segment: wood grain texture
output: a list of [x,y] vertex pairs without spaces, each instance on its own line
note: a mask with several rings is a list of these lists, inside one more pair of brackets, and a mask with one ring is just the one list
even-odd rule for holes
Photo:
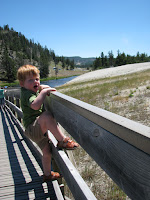
[[119,137],[130,144],[131,144],[145,152],[149,154],[150,154],[150,127],[141,124],[123,117],[118,115],[102,109],[83,102],[81,101],[68,96],[57,92],[55,92],[49,97],[47,97],[47,106],[51,109],[53,108],[52,106],[48,105],[52,101],[54,100],[65,106],[65,108],[69,108],[77,113],[82,116],[108,131]]
[[[50,110],[52,111],[56,119],[66,130],[85,150],[103,169],[119,186],[130,198],[135,199],[150,199],[150,167],[149,169],[150,161],[150,156],[146,153],[137,148],[133,145],[127,142],[113,134],[99,125],[94,118],[98,118],[98,115],[90,112],[88,115],[92,114],[92,119],[79,114],[79,110],[73,107],[68,105],[68,98],[64,97],[67,99],[67,104],[66,100],[51,94],[51,100],[47,99],[45,103],[46,109]],[[86,103],[86,108],[88,111],[88,106]],[[120,128],[122,132],[122,126],[120,124]],[[130,133],[130,137],[132,137],[132,133]],[[113,125],[110,129],[113,130]],[[109,120],[108,122],[107,122],[109,127]],[[126,129],[124,125],[123,129]],[[126,132],[128,132],[128,128],[127,128]],[[141,126],[145,128],[145,126]],[[132,123],[132,121],[129,122]],[[133,135],[134,138],[134,132]]]

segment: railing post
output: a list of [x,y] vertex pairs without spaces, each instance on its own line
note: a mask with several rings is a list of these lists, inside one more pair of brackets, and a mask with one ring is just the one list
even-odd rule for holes
[[[10,96],[8,96],[8,101],[12,102],[12,97]],[[12,107],[11,109],[10,107],[11,111],[13,111]]]
[[[17,97],[16,100],[16,106],[20,108],[20,101]],[[20,122],[21,122],[21,119],[17,113],[17,117]]]

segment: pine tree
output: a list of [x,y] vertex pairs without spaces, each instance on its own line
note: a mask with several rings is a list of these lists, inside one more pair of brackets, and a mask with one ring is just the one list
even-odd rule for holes
[[108,54],[109,66],[113,66],[114,64],[114,56],[112,51],[109,51]]
[[15,79],[16,81],[16,70],[15,61],[8,56],[8,52],[6,48],[4,54],[2,61],[2,65],[4,69],[5,68],[6,73],[6,77],[8,81],[13,82]]
[[104,66],[104,53],[102,51],[101,55],[101,59],[102,67]]
[[98,59],[97,57],[93,64],[93,66],[94,70],[102,67],[102,64],[100,56]]

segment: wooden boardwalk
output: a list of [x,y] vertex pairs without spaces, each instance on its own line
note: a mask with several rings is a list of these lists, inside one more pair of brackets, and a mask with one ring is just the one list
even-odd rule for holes
[[25,199],[23,200],[32,199],[47,199],[56,200],[57,198],[54,189],[53,185],[55,181],[54,182],[44,183],[42,181],[42,176],[43,172],[42,169],[41,160],[36,157],[35,153],[26,140],[20,133],[15,125],[15,122],[8,111],[5,109],[1,109],[0,112],[0,199],[13,199],[20,200]]
[[[146,200],[150,200],[150,170],[149,166],[150,162],[150,127],[148,127],[105,110],[96,107],[55,91],[55,93],[47,96],[44,103],[45,109],[53,113],[56,120],[80,145],[114,181],[131,199]],[[0,176],[2,184],[0,192],[0,199],[46,199],[46,198],[52,190],[47,188],[46,184],[42,184],[41,176],[42,172],[40,166],[42,165],[36,160],[34,165],[32,156],[27,149],[28,145],[23,137],[17,133],[16,127],[18,127],[22,134],[23,129],[21,124],[20,129],[18,125],[19,122],[10,110],[12,109],[20,120],[22,117],[22,112],[19,108],[20,90],[16,89],[5,92],[5,101],[7,109],[4,113],[3,109],[0,113],[2,124],[0,124],[0,134],[3,134],[0,138],[1,144],[0,159],[5,161],[1,163],[0,169],[2,173],[0,171]],[[75,199],[92,200],[96,199],[92,192],[71,162],[65,152],[56,148],[57,142],[53,135],[48,132],[48,135],[51,141],[52,155],[66,182]],[[60,187],[57,183],[57,190],[53,181],[52,182],[53,187],[55,190],[58,200],[58,191]],[[7,176],[8,172],[4,169],[8,169],[10,176]],[[7,159],[2,157],[6,155]],[[60,191],[62,200],[62,194]]]

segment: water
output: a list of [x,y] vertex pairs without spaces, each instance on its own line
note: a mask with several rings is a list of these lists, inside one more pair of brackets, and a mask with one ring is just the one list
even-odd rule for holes
[[[57,87],[62,85],[73,79],[77,77],[78,76],[74,76],[70,77],[61,79],[51,80],[45,81],[41,81],[40,83],[45,85],[49,85],[51,87]],[[6,89],[13,89],[11,88],[16,89],[20,88],[20,85],[16,85],[16,86],[9,87]]]
[[73,79],[77,77],[78,76],[74,76],[65,78],[61,79],[51,80],[46,81],[42,81],[41,84],[48,85],[51,87],[57,87],[62,85]]

